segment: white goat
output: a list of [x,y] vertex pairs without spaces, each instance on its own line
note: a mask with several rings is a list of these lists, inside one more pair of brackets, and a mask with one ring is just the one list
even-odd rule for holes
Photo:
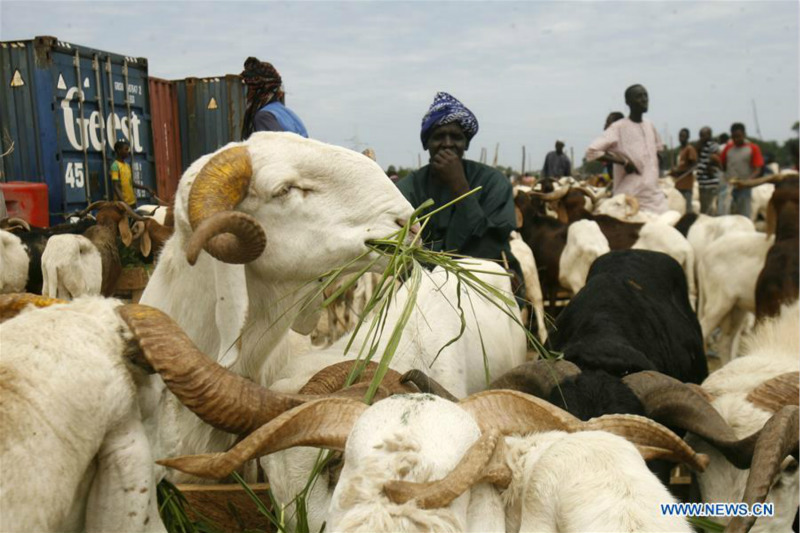
[[43,280],[43,294],[48,297],[70,299],[85,295],[96,295],[100,294],[102,283],[102,258],[96,246],[87,238],[81,235],[67,234],[59,234],[49,238],[41,259]]
[[690,228],[687,234],[687,239],[692,246],[695,254],[695,262],[698,267],[701,259],[709,245],[717,239],[725,235],[737,232],[755,232],[755,227],[752,221],[741,215],[728,215],[713,217],[704,214],[700,214]]
[[153,461],[173,447],[160,448],[161,432],[169,432],[170,420],[156,421],[146,395],[138,395],[146,374],[125,362],[123,354],[131,333],[115,311],[121,302],[97,297],[85,297],[68,304],[24,312],[1,325],[2,353],[0,360],[0,391],[3,397],[0,418],[0,530],[7,532],[44,531],[165,531],[158,513]]
[[[233,371],[264,385],[271,384],[292,353],[285,336],[290,327],[307,334],[317,322],[317,312],[298,314],[299,302],[319,287],[315,281],[331,269],[348,263],[368,250],[366,242],[397,232],[414,210],[375,162],[355,152],[288,133],[255,133],[244,143],[232,143],[194,162],[182,176],[175,198],[175,230],[167,242],[140,302],[159,308],[171,316],[202,350]],[[211,428],[183,409],[178,418],[182,453],[227,450],[236,437]],[[351,265],[351,273],[368,264],[372,254]],[[187,260],[187,248],[193,256],[194,267]]]
[[721,335],[717,345],[717,354],[724,365],[736,354],[735,343],[747,314],[755,311],[755,290],[756,282],[765,262],[766,256],[774,241],[774,237],[766,237],[763,233],[747,232],[734,232],[723,235],[707,246],[698,265],[698,282],[699,288],[698,315],[703,335],[706,340],[717,327],[721,326]]
[[[402,373],[412,369],[422,369],[452,394],[460,398],[485,389],[490,381],[525,361],[526,341],[523,329],[512,317],[520,318],[516,305],[510,307],[500,301],[490,302],[462,286],[460,300],[466,327],[460,338],[461,317],[458,307],[458,283],[455,277],[438,268],[429,274],[423,274],[415,305],[390,365],[392,369]],[[278,501],[288,506],[305,486],[315,463],[318,451],[310,448],[295,448],[262,458],[262,464]],[[278,392],[295,393],[315,374],[327,366],[353,358],[354,354],[343,355],[349,338],[344,338],[328,348],[296,356],[288,362],[271,389]],[[511,298],[510,281],[501,267],[493,262],[470,259],[462,261],[464,267],[476,270],[476,276]],[[312,488],[308,498],[309,519],[312,530],[320,528],[333,488],[321,481]],[[409,295],[405,285],[400,290],[388,313],[385,329],[377,353],[379,357],[388,343],[390,332],[399,319]],[[360,331],[353,344],[356,352],[367,339],[366,327]]]
[[0,293],[23,292],[27,282],[30,259],[20,238],[12,233],[4,230],[0,230]]
[[547,336],[547,332],[544,319],[544,301],[536,262],[532,251],[517,231],[511,233],[511,237],[509,241],[511,252],[518,261],[522,271],[523,278],[525,283],[526,299],[531,305],[532,309],[536,316],[538,335],[540,341],[545,343]]
[[588,220],[580,220],[569,225],[566,244],[559,260],[559,283],[566,288],[576,295],[585,284],[589,269],[596,258],[610,251],[607,239],[596,222]]
[[[800,350],[800,324],[798,303],[782,308],[781,315],[758,324],[752,334],[743,341],[743,356],[732,361],[709,376],[701,386],[711,395],[713,407],[719,412],[740,439],[760,430],[773,414],[772,410],[752,403],[748,397],[755,388],[774,377],[799,370],[798,354]],[[698,479],[703,500],[707,502],[738,502],[742,500],[749,471],[735,468],[715,447],[690,434],[686,441],[699,452],[708,454],[711,460],[708,468]],[[771,518],[758,518],[751,532],[790,532],[795,514],[798,508],[798,482],[797,462],[791,458],[785,458],[778,477],[773,481],[766,500],[774,504],[775,516]],[[794,402],[798,401],[795,383]]]
[[[169,459],[164,464],[203,476],[222,477],[255,456],[305,444],[344,451],[344,465],[335,488],[316,512],[332,531],[509,531],[514,532],[599,531],[692,531],[682,517],[662,516],[658,504],[676,502],[650,471],[639,454],[658,449],[661,456],[690,463],[695,468],[704,468],[707,458],[699,456],[671,432],[649,420],[630,415],[609,415],[584,423],[545,401],[512,391],[486,391],[455,404],[426,394],[393,396],[370,406],[348,399],[321,399],[298,407],[265,424],[227,453]],[[635,446],[604,430],[625,435]],[[503,437],[518,432],[524,437]]]
[[506,461],[513,473],[513,482],[503,494],[506,510],[506,531],[528,533],[632,532],[692,532],[691,528],[682,517],[662,515],[659,505],[677,502],[669,492],[649,470],[637,449],[623,438],[600,431],[569,433],[555,431],[518,437],[506,437]]
[[775,189],[775,185],[772,183],[766,183],[752,188],[751,212],[750,219],[755,224],[759,217],[766,220],[767,208],[769,202]]

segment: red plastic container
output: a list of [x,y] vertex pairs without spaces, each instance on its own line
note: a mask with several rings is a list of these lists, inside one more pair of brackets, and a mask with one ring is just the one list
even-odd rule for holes
[[46,183],[40,183],[16,181],[14,182],[0,183],[9,217],[15,217],[25,219],[30,225],[41,227],[49,227],[49,219],[48,188]]

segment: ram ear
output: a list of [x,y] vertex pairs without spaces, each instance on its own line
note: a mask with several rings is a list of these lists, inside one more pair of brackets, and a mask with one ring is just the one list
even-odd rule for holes
[[141,236],[140,245],[140,251],[144,257],[149,257],[151,250],[151,246],[152,246],[148,228],[145,229]]
[[132,240],[132,234],[128,224],[128,220],[127,216],[123,216],[118,223],[118,228],[121,239],[124,245],[127,247],[131,244]]

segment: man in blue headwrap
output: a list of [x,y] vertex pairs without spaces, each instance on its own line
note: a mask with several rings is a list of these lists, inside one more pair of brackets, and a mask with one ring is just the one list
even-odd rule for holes
[[508,179],[499,171],[486,165],[462,158],[471,140],[478,131],[478,123],[474,114],[459,101],[448,93],[438,92],[427,114],[422,119],[421,138],[423,147],[430,152],[429,163],[396,183],[398,188],[413,206],[417,207],[429,198],[434,200],[433,210],[478,187],[482,189],[433,216],[425,228],[423,239],[425,246],[438,251],[447,251],[486,259],[503,261],[503,254],[514,270],[518,269],[517,263],[511,254],[508,242],[510,233],[516,226],[512,188]]

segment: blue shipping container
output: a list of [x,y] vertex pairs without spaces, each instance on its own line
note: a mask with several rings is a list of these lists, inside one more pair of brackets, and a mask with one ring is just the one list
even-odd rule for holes
[[201,78],[192,77],[172,82],[176,90],[182,161],[184,171],[199,157],[215,151],[229,142],[241,140],[241,129],[246,108],[246,88],[239,75],[226,75],[221,77]]
[[[87,202],[114,198],[108,170],[114,159],[113,146],[117,140],[126,139],[131,145],[130,163],[135,183],[155,189],[156,185],[149,103],[147,59],[119,55],[59,41],[55,37],[41,36],[32,40],[0,42],[0,127],[2,131],[2,153],[13,147],[13,151],[0,160],[0,176],[3,181],[47,182],[52,223],[58,222],[63,215],[86,206]],[[144,191],[135,190],[138,197],[146,198]]]

